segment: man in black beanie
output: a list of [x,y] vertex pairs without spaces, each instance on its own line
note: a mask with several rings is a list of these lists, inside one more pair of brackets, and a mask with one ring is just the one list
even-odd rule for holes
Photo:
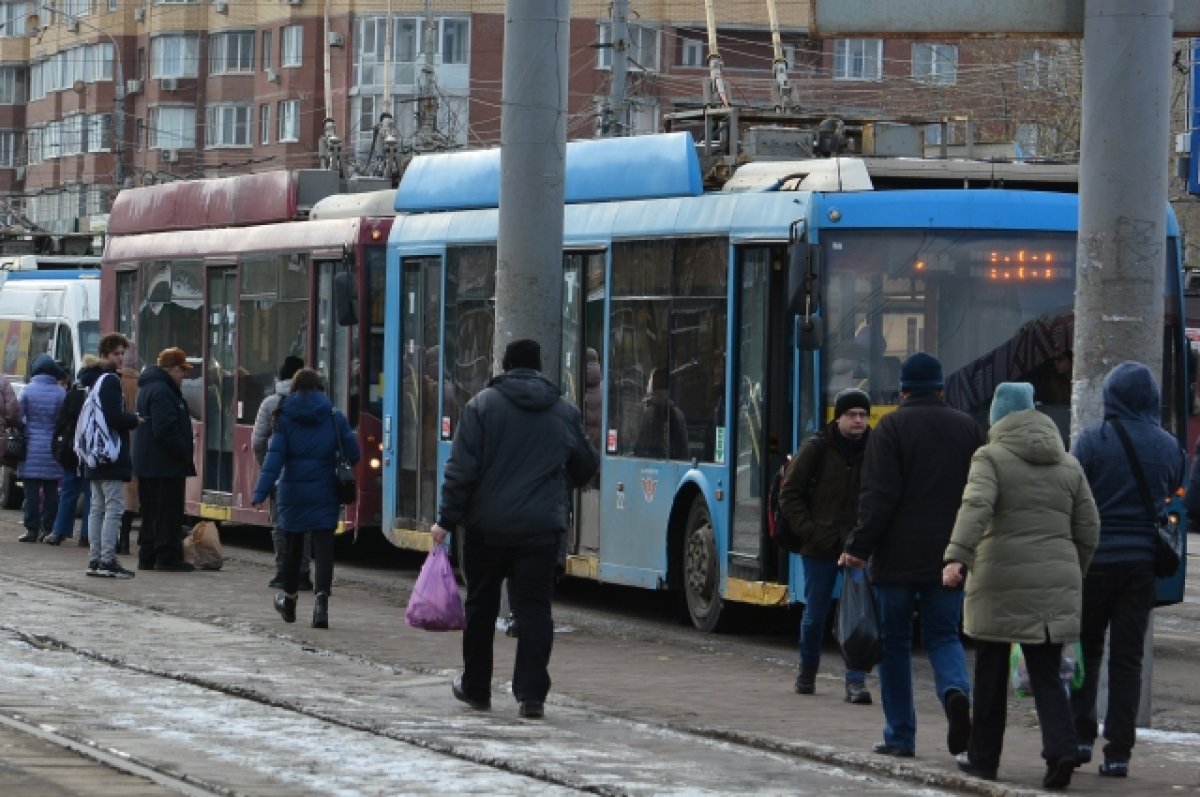
[[541,352],[538,342],[523,338],[507,345],[502,360],[503,371],[464,406],[445,470],[438,519],[431,529],[434,544],[441,544],[451,528],[465,532],[462,565],[467,587],[463,644],[464,672],[452,681],[453,696],[478,710],[490,709],[494,636],[502,583],[506,578],[514,615],[520,618],[512,691],[519,704],[519,716],[529,719],[542,718],[550,681],[548,666],[554,637],[550,605],[561,540],[567,526],[567,482],[577,488],[591,480],[600,458],[586,435],[579,410],[562,397],[559,389],[541,374]]
[[948,720],[947,746],[952,755],[966,751],[970,735],[970,680],[959,632],[963,600],[962,590],[942,585],[943,556],[951,534],[975,450],[987,440],[984,430],[968,415],[948,406],[943,398],[943,365],[929,353],[917,352],[902,362],[900,378],[901,406],[884,417],[873,432],[865,452],[858,522],[846,543],[839,565],[868,568],[878,597],[883,657],[878,669],[885,722],[883,740],[873,748],[877,753],[902,757],[915,755],[916,720],[912,689],[912,615],[920,603],[922,639],[934,671],[936,688]]
[[[801,695],[814,695],[822,641],[838,572],[838,559],[857,520],[861,470],[869,433],[870,398],[863,390],[848,387],[835,395],[834,420],[802,445],[788,469],[780,493],[780,506],[789,528],[800,541],[800,554],[804,577],[804,608],[800,630],[800,667],[794,690]],[[845,674],[845,700],[853,704],[870,704],[873,700],[865,685],[865,672],[848,669]]]

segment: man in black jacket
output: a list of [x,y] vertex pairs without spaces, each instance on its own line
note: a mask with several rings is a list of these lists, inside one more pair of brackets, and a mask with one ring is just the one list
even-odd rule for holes
[[180,385],[189,367],[184,350],[169,347],[158,354],[157,365],[146,367],[139,376],[136,407],[141,423],[135,433],[133,445],[133,469],[139,480],[139,499],[142,511],[142,524],[138,542],[139,569],[187,572],[195,568],[183,560],[181,531],[183,523],[186,478],[195,474],[191,419]]
[[453,681],[454,697],[481,711],[490,708],[493,644],[502,582],[507,579],[512,608],[521,621],[512,689],[522,718],[542,718],[550,681],[548,666],[554,637],[550,606],[561,536],[567,530],[567,492],[564,476],[575,488],[584,485],[598,469],[599,456],[584,432],[580,413],[542,373],[540,345],[526,338],[507,345],[502,363],[503,372],[468,402],[463,411],[445,472],[438,520],[431,529],[434,544],[441,544],[451,528],[465,529],[463,569],[467,585],[466,624],[463,640],[464,672]]
[[987,440],[984,431],[970,416],[948,406],[941,395],[944,383],[941,362],[929,354],[916,352],[902,363],[900,381],[902,403],[897,410],[885,416],[871,434],[865,454],[858,522],[838,563],[861,568],[868,558],[879,604],[883,658],[878,669],[885,719],[884,740],[874,747],[876,753],[910,758],[915,753],[916,721],[912,690],[911,652],[913,610],[920,606],[923,643],[935,673],[935,686],[950,724],[946,743],[952,755],[966,751],[970,733],[970,680],[959,632],[963,598],[961,589],[942,586],[943,555],[950,537],[975,450]]

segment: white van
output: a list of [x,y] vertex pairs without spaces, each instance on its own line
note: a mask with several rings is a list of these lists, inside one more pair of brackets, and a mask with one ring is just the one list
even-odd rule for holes
[[[49,353],[73,376],[81,366],[83,353],[96,353],[99,342],[100,277],[98,271],[14,271],[6,274],[0,289],[0,370],[9,378],[18,395],[28,381],[30,364],[40,353]],[[14,474],[9,468],[0,468],[0,506],[13,509],[20,504],[19,490],[14,489]]]

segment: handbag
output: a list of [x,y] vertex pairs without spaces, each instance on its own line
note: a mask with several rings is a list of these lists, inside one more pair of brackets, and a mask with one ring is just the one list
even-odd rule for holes
[[27,458],[27,438],[24,428],[19,425],[9,425],[4,430],[4,445],[2,455],[0,459],[6,467],[15,468]]
[[1177,572],[1181,559],[1181,543],[1179,525],[1163,518],[1155,509],[1140,462],[1137,458],[1128,435],[1119,420],[1114,419],[1111,422],[1120,439],[1139,489],[1143,503],[1156,529],[1155,574],[1157,578],[1170,578]]
[[357,484],[355,475],[352,467],[347,460],[345,456],[340,435],[335,422],[336,408],[331,413],[331,423],[334,429],[335,439],[337,443],[337,457],[334,470],[335,486],[339,504],[344,505],[354,504],[357,499]]

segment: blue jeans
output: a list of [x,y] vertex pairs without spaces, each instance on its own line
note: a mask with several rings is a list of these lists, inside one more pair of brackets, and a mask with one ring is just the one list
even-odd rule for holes
[[936,693],[943,704],[948,691],[958,690],[969,696],[971,692],[969,675],[959,631],[964,594],[962,590],[946,588],[935,582],[875,585],[879,608],[883,657],[878,669],[885,720],[884,743],[899,749],[914,750],[916,743],[916,723],[912,679],[912,634],[913,612],[919,602],[921,617],[922,641],[934,672]]
[[[819,665],[822,643],[839,570],[836,559],[802,556],[801,561],[804,574],[804,600],[805,606],[800,626],[799,653],[801,668],[816,671]],[[844,676],[847,682],[864,682],[866,673],[847,669]]]
[[60,498],[59,507],[53,530],[55,535],[64,539],[72,537],[76,506],[81,492],[84,496],[83,514],[80,529],[80,539],[85,541],[88,537],[88,519],[91,502],[91,492],[87,481],[77,474],[74,469],[65,469],[65,473]]

